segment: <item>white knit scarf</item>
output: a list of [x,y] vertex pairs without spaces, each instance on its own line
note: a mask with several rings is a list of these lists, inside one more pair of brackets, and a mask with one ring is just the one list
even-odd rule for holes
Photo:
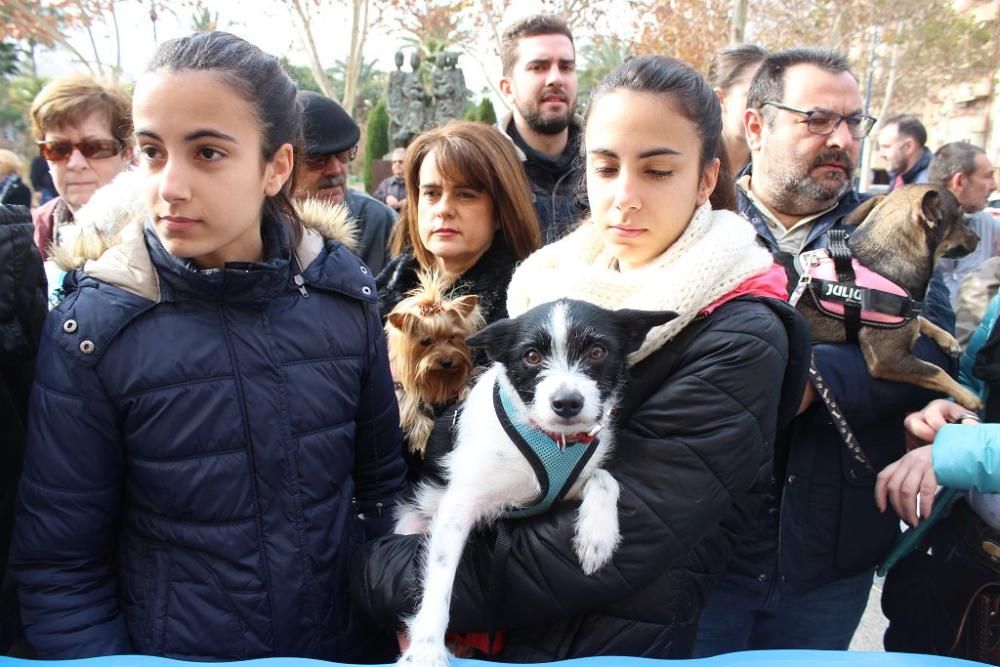
[[685,231],[663,254],[641,267],[624,271],[617,271],[614,256],[604,242],[596,225],[588,221],[566,237],[533,253],[515,272],[508,290],[508,313],[513,318],[535,306],[562,298],[582,300],[609,309],[674,310],[679,316],[665,325],[652,329],[640,349],[629,358],[634,364],[659,348],[682,330],[705,308],[731,292],[747,279],[765,272],[772,264],[771,254],[755,241],[756,233],[751,224],[731,211],[713,211],[708,202],[697,209]]

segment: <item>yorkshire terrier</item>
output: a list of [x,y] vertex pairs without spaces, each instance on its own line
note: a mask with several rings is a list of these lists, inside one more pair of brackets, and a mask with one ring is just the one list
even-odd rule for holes
[[420,286],[413,290],[389,312],[385,328],[388,344],[390,362],[396,377],[396,391],[400,412],[400,422],[412,454],[422,458],[433,427],[436,411],[466,397],[474,365],[473,357],[464,340],[484,326],[484,320],[478,306],[479,296],[471,295],[447,299],[447,288],[440,273],[424,270],[419,276]]

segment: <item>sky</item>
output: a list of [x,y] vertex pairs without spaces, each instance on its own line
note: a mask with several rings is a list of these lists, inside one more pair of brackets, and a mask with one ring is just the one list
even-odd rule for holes
[[[272,0],[242,0],[238,2],[211,2],[210,7],[219,10],[219,29],[237,34],[272,54],[286,57],[294,64],[307,65],[307,58],[300,46],[286,4]],[[147,2],[123,2],[116,5],[121,36],[123,79],[133,80],[141,73],[156,50]],[[344,59],[349,48],[349,36],[345,30],[336,31],[341,27],[350,25],[350,11],[345,7],[324,7],[313,22],[313,33],[324,66],[331,66],[335,60]],[[388,71],[394,68],[392,61],[394,51],[406,45],[400,35],[392,35],[378,26],[371,27],[364,53],[367,60],[375,59],[379,68]],[[479,99],[489,83],[485,67],[494,78],[499,76],[500,60],[491,54],[482,65],[464,54],[460,60],[473,99]],[[193,9],[183,8],[175,14],[161,9],[156,28],[158,42],[191,33]],[[53,76],[80,68],[64,50],[41,52],[39,59],[40,74]],[[102,60],[114,62],[114,41],[111,29],[102,24],[95,27],[94,34]],[[84,32],[71,35],[70,41],[82,53],[89,57],[93,52],[88,38]],[[534,4],[525,0],[515,0],[509,4],[508,16],[531,13]],[[501,103],[494,97],[494,102],[499,112]]]

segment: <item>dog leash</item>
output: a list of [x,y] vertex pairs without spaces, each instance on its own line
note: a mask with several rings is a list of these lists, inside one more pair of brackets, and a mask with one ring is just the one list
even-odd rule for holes
[[817,393],[825,405],[843,442],[851,454],[854,460],[864,466],[873,475],[877,474],[853,433],[839,405],[829,388],[825,380],[819,371],[814,356],[810,360],[809,374]]
[[[810,361],[809,375],[818,395],[823,402],[843,442],[851,454],[853,459],[862,465],[875,476],[875,470],[853,433],[845,417],[843,412],[822,375],[819,371],[813,354]],[[794,290],[789,298],[789,304],[794,307],[802,297],[812,280],[809,269],[819,262],[825,251],[821,250],[801,254],[799,257],[802,270]]]
[[811,269],[819,264],[828,255],[826,250],[820,249],[801,253],[797,258],[798,267],[794,265],[790,264],[786,266],[786,270],[794,271],[799,270],[799,276],[795,287],[788,299],[789,306],[795,307],[812,281]]

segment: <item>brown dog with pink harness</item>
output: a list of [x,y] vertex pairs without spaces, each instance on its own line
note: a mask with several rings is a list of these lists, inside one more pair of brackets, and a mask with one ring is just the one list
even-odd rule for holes
[[914,357],[911,351],[920,333],[928,336],[947,352],[957,357],[961,350],[954,337],[922,316],[923,299],[936,263],[941,257],[961,257],[975,250],[979,238],[966,223],[962,209],[951,193],[925,185],[913,185],[867,200],[847,217],[844,228],[829,231],[828,248],[804,253],[795,258],[796,285],[790,299],[808,321],[814,342],[857,342],[872,378],[913,384],[949,395],[971,411],[981,408],[980,399],[937,366]]

